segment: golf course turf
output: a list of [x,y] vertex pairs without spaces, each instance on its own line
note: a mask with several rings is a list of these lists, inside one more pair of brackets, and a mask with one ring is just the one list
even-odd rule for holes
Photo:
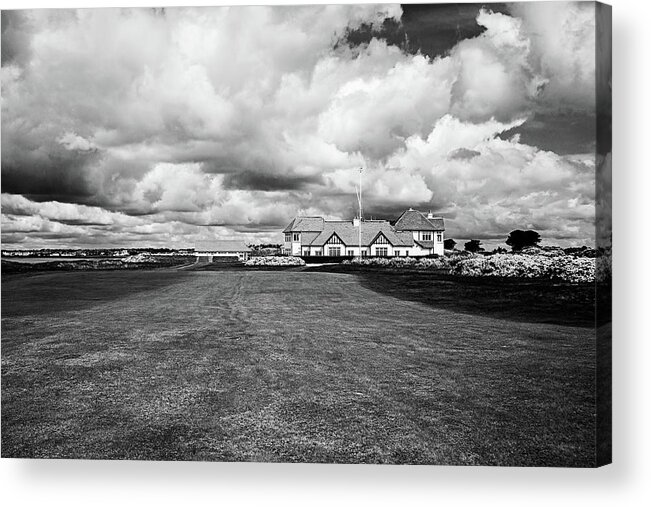
[[404,288],[363,275],[308,271],[252,271],[234,269],[219,271],[177,271],[173,270],[60,272],[2,277],[2,457],[305,462],[570,466],[592,466],[595,461],[595,335],[579,308],[564,323],[559,316],[573,300],[554,299],[555,287],[538,296],[524,297],[522,290],[500,291],[502,299],[492,307],[464,289],[450,288],[446,294],[472,299],[475,303],[437,304],[436,285],[427,283],[428,272],[418,273]]

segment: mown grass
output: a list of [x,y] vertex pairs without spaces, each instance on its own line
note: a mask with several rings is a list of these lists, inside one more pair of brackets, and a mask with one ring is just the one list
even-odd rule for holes
[[197,272],[159,271],[72,272],[8,278],[2,282],[2,457],[20,457],[307,462],[589,466],[594,464],[595,400],[595,333],[587,328],[517,321],[429,306],[364,286],[359,277],[335,273],[226,270]]

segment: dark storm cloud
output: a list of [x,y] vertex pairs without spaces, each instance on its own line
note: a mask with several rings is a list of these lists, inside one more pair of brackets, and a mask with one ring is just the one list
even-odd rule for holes
[[102,228],[106,226],[106,224],[99,222],[95,222],[83,219],[58,219],[56,221],[62,224],[69,225],[83,225],[97,227],[102,227]]
[[30,49],[30,36],[28,22],[21,11],[2,11],[1,16],[1,58],[2,66],[12,63],[17,63],[21,65],[28,60]]
[[385,40],[387,44],[396,46],[407,52],[411,50],[408,37],[404,25],[395,19],[387,18],[379,26],[371,24],[365,23],[355,28],[347,28],[341,38],[334,45],[335,49],[345,44],[352,48],[367,44],[374,39]]
[[36,201],[58,200],[64,202],[85,203],[92,197],[93,191],[86,177],[88,165],[98,159],[98,154],[93,152],[72,152],[53,147],[49,151],[37,149],[33,151],[23,151],[20,157],[15,160],[12,156],[12,150],[10,143],[6,143],[4,134],[2,142],[3,148],[2,177],[1,186],[3,193],[20,194],[27,196]]
[[473,38],[484,32],[486,28],[477,24],[477,13],[483,8],[498,13],[509,14],[508,4],[502,3],[456,3],[449,4],[403,4],[403,13],[401,21],[409,41],[409,50],[414,53],[419,52],[433,58],[447,54],[461,40]]
[[506,131],[499,136],[504,139],[508,139],[514,135],[519,133],[521,142],[560,154],[570,154],[591,152],[595,150],[596,119],[594,112],[584,112],[535,113],[522,125]]
[[389,18],[381,24],[363,24],[359,27],[347,29],[342,37],[334,46],[346,44],[353,48],[368,43],[374,38],[386,41],[390,45],[396,46],[410,54],[423,54],[431,58],[445,55],[461,40],[477,37],[487,29],[477,23],[477,13],[483,8],[496,12],[509,13],[507,3],[469,4],[402,4],[403,13],[400,22]]
[[298,176],[290,174],[244,171],[242,172],[227,174],[223,181],[224,188],[229,189],[272,191],[287,190],[291,191],[304,189],[307,185],[322,184],[323,182],[321,175],[311,176]]
[[[503,4],[464,4],[357,6],[207,9],[127,9],[37,10],[3,15],[2,134],[3,234],[20,234],[43,239],[39,233],[77,235],[79,242],[121,244],[141,240],[175,244],[238,232],[267,240],[298,213],[347,218],[355,214],[357,169],[363,165],[366,215],[393,220],[409,206],[456,218],[458,232],[492,235],[549,214],[554,216],[557,233],[587,237],[578,221],[588,215],[586,173],[563,155],[591,151],[590,122],[594,115],[594,52],[583,50],[594,33],[591,10],[578,4],[536,4],[514,9]],[[579,162],[593,170],[587,157]]]

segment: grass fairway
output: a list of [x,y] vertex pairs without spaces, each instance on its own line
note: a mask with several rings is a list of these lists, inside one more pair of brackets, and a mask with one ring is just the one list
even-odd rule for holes
[[8,277],[2,280],[2,457],[186,460],[589,466],[594,464],[595,401],[594,397],[595,337],[591,328],[508,319],[432,306],[372,288],[357,275],[319,272],[209,271],[155,271],[74,272]]

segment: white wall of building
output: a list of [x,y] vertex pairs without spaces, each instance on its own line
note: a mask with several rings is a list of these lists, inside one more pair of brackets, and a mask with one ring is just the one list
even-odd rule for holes
[[[286,255],[301,256],[328,256],[329,247],[341,247],[341,256],[359,256],[359,245],[348,246],[343,244],[316,246],[301,245],[300,240],[300,233],[291,233],[290,241],[283,241],[282,253]],[[397,251],[399,256],[404,257],[419,257],[433,254],[444,255],[443,243],[444,239],[444,233],[433,231],[430,233],[434,246],[433,251],[422,248],[415,244],[410,246],[393,246],[390,244],[376,244],[372,245],[370,255],[377,256],[377,247],[386,247],[388,250],[388,256],[395,256]],[[423,231],[413,231],[414,240],[423,241]],[[362,256],[369,255],[369,247],[362,247]],[[294,234],[299,234],[299,241],[293,241],[295,237]]]

